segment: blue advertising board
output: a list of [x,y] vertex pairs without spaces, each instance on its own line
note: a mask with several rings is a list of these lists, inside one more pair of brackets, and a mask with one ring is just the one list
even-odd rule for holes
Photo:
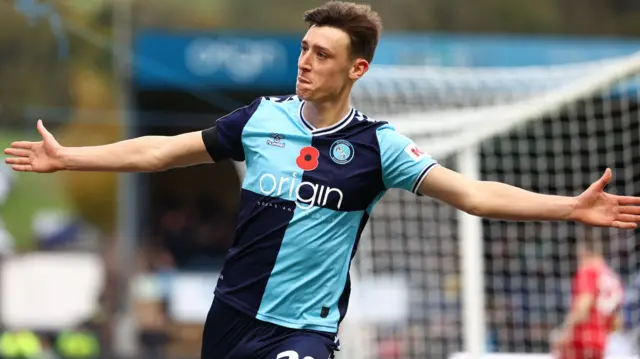
[[201,87],[235,89],[267,89],[290,88],[295,82],[297,61],[300,45],[300,39],[296,37],[279,37],[254,35],[249,36],[230,34],[177,34],[152,32],[140,34],[135,44],[134,76],[138,87]]
[[[198,88],[240,90],[291,91],[295,82],[300,35],[288,35],[250,34],[225,32],[201,33],[169,33],[153,31],[144,31],[139,33],[135,42],[134,80],[139,88]],[[482,67],[537,66],[589,61],[631,54],[640,50],[640,39],[536,37],[521,36],[422,34],[410,34],[390,33],[382,37],[373,65],[417,65]]]

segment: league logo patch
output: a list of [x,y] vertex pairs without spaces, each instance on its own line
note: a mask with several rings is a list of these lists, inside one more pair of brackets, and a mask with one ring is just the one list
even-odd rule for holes
[[420,148],[419,146],[414,143],[412,143],[405,147],[405,152],[412,158],[417,162],[421,159],[426,156],[426,155],[425,151]]
[[344,140],[338,140],[331,145],[330,152],[330,156],[333,161],[338,164],[343,165],[348,163],[354,158],[355,152],[353,147],[348,141]]

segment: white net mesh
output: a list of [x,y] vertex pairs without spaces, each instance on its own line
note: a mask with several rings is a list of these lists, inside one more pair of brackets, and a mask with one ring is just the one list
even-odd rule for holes
[[[640,196],[640,83],[638,58],[630,57],[596,63],[533,68],[487,70],[416,68],[380,68],[356,87],[353,98],[354,105],[372,117],[389,121],[418,142],[444,165],[457,171],[455,156],[465,145],[479,143],[480,179],[500,181],[543,193],[574,195],[584,190],[609,167],[615,172],[609,191]],[[430,199],[418,198],[408,193],[392,190],[379,203],[363,236],[354,266],[355,286],[374,278],[391,276],[406,284],[409,304],[405,315],[391,305],[400,305],[390,299],[400,286],[373,297],[365,290],[353,300],[354,316],[345,323],[345,332],[355,343],[345,340],[345,346],[356,345],[358,358],[446,358],[462,349],[462,328],[458,224],[456,210]],[[483,221],[484,274],[486,311],[487,351],[507,353],[549,353],[549,332],[563,321],[570,298],[570,283],[576,268],[575,241],[584,235],[585,228],[568,223],[512,223],[497,221]],[[603,231],[606,260],[623,277],[630,300],[638,289],[631,284],[638,274],[640,247],[633,231]],[[617,336],[608,350],[625,352],[625,345],[632,345],[632,328]],[[627,310],[627,322],[637,326],[640,321],[640,311]],[[383,320],[380,315],[392,309],[399,313]]]

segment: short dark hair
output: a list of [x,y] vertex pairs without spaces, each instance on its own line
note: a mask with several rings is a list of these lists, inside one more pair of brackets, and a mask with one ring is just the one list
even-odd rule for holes
[[382,22],[380,17],[377,12],[373,11],[369,5],[340,1],[330,1],[322,6],[305,12],[304,19],[310,26],[325,26],[337,28],[347,33],[350,39],[351,56],[356,57],[361,57],[370,62],[372,61],[379,41],[380,33],[382,29]]

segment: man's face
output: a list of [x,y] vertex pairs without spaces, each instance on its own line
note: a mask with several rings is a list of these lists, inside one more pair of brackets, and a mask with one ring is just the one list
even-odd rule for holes
[[337,28],[312,26],[307,32],[301,43],[301,50],[298,63],[298,75],[296,83],[296,94],[302,99],[308,101],[318,101],[329,100],[336,97],[365,72],[368,64],[364,70],[359,70],[366,61],[361,59],[353,59],[350,55],[350,40],[348,35],[343,31]]
[[583,262],[587,255],[587,253],[584,247],[583,246],[579,246],[577,249],[577,258],[579,262]]
[[579,245],[577,249],[577,256],[579,261],[583,262],[595,256],[595,253],[587,247],[583,245]]

